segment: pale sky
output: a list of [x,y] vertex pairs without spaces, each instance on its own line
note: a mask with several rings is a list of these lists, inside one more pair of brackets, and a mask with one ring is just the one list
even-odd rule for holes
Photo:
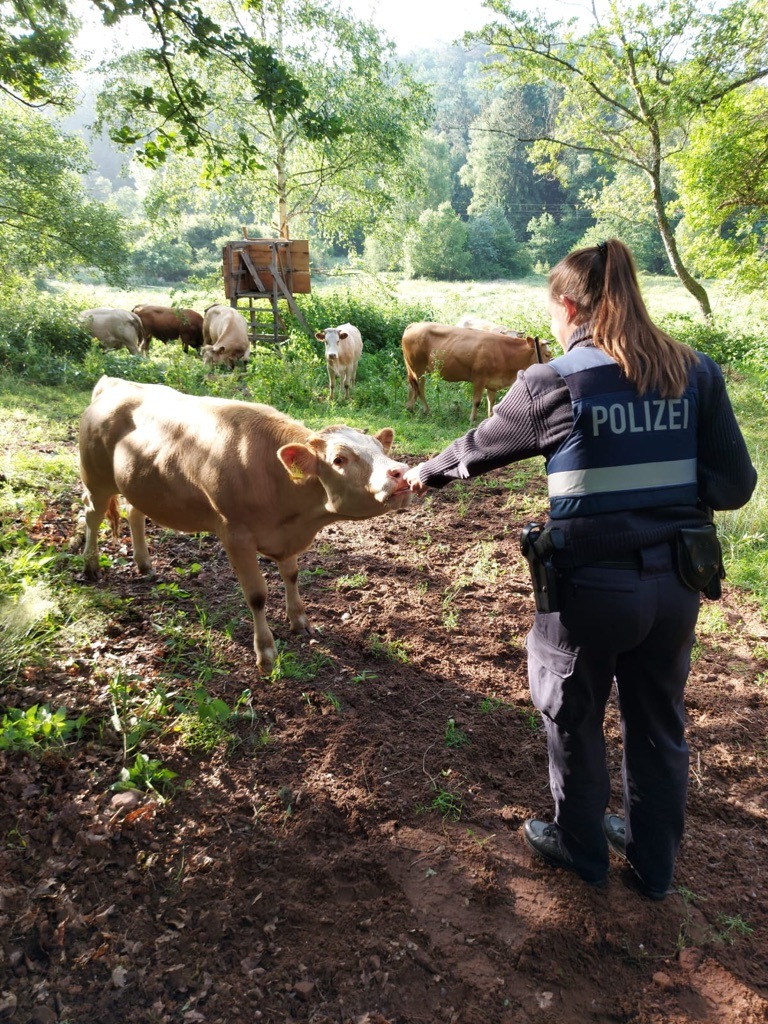
[[427,48],[436,43],[449,43],[458,40],[465,31],[478,29],[494,18],[493,13],[481,7],[481,0],[341,0],[341,7],[348,6],[359,20],[371,21],[396,43],[399,51],[403,53],[419,48]]

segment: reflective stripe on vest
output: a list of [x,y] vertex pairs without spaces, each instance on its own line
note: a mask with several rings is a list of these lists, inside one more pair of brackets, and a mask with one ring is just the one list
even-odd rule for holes
[[639,396],[612,358],[595,347],[581,347],[549,363],[564,379],[569,389],[574,417],[573,430],[546,463],[552,519],[682,504],[695,504],[697,497],[697,440],[698,396],[693,372],[686,390],[680,398],[663,399],[655,390]]

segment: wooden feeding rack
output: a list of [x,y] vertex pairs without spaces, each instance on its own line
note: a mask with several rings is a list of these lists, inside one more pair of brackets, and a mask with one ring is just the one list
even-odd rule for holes
[[[315,337],[294,300],[293,295],[311,293],[308,240],[256,239],[245,237],[241,240],[228,242],[223,249],[223,273],[225,294],[231,306],[238,308],[242,302],[247,302],[251,342],[264,341],[278,344],[288,339],[278,306],[279,299],[286,301],[291,311],[310,337]],[[268,321],[263,318],[268,311],[271,315]]]

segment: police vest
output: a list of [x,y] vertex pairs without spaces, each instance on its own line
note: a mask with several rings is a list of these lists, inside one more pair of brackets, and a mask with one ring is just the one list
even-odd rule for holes
[[552,519],[678,505],[695,505],[697,500],[697,443],[698,393],[693,372],[683,396],[676,398],[663,398],[654,390],[640,396],[612,358],[596,347],[580,347],[548,363],[565,381],[570,394],[574,419],[573,430],[546,462]]

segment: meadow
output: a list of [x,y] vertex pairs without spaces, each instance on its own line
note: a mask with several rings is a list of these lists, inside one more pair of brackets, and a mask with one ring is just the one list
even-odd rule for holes
[[[713,1004],[725,1024],[758,1024],[765,1015],[768,975],[759,956],[768,935],[768,914],[757,899],[764,863],[768,554],[763,466],[766,430],[765,319],[760,309],[735,300],[705,325],[667,279],[645,281],[649,306],[683,338],[718,357],[762,480],[746,509],[718,516],[728,573],[723,600],[701,609],[688,700],[692,761],[689,824],[676,880],[678,892],[660,907],[639,903],[612,869],[608,895],[596,896],[530,858],[517,834],[525,818],[547,814],[546,741],[526,687],[525,637],[532,615],[530,584],[517,542],[522,524],[545,513],[546,493],[539,459],[435,492],[397,515],[327,527],[301,559],[299,581],[316,632],[311,638],[291,635],[281,608],[282,586],[273,565],[264,566],[279,657],[268,678],[255,672],[250,618],[216,538],[149,528],[157,577],[137,577],[126,540],[102,536],[102,581],[88,583],[69,543],[80,509],[76,424],[101,373],[172,385],[186,391],[269,403],[315,427],[341,421],[366,429],[395,428],[395,455],[410,463],[439,450],[468,427],[469,387],[428,380],[432,416],[405,413],[406,383],[398,340],[406,323],[476,312],[548,337],[543,280],[443,286],[355,275],[319,282],[302,307],[312,327],[358,322],[367,344],[351,401],[330,401],[321,347],[296,327],[282,348],[258,347],[247,368],[206,369],[195,354],[154,342],[148,359],[103,352],[72,327],[78,307],[173,301],[203,309],[218,293],[117,292],[70,286],[6,300],[0,335],[0,765],[0,963],[10,966],[11,985],[0,982],[0,1014],[71,1024],[288,1021],[318,1024],[480,1024],[551,1020],[551,1007],[573,1024],[620,1018],[628,1024],[695,1021]],[[613,705],[607,720],[610,763],[619,807],[620,726]]]

